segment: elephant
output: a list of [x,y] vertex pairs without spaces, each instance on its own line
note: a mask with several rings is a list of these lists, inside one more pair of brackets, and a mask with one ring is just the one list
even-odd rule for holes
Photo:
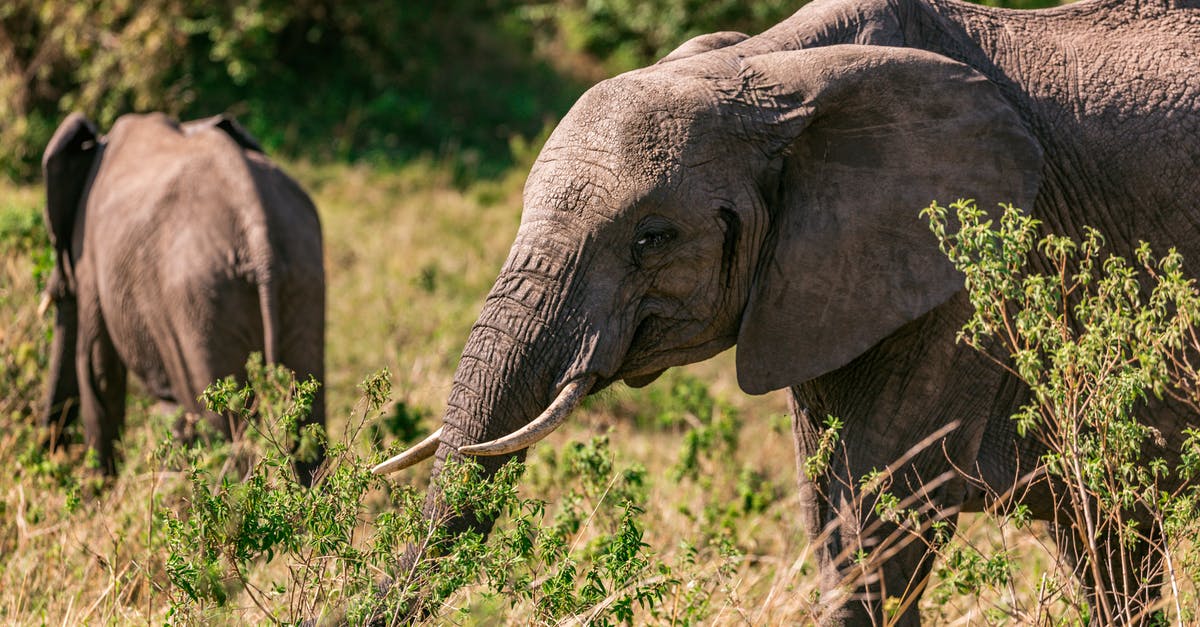
[[[257,141],[230,117],[217,116],[181,124],[161,113],[121,115],[104,137],[82,114],[73,113],[60,124],[43,154],[43,169],[47,193],[44,219],[57,258],[43,295],[43,310],[52,302],[56,307],[47,390],[41,422],[54,434],[81,417],[86,441],[104,474],[114,475],[118,466],[115,446],[124,422],[128,371],[164,406],[182,409],[174,429],[177,438],[194,439],[196,417],[207,421],[215,433],[230,438],[237,426],[200,405],[199,394],[216,379],[243,373],[250,353],[261,352],[266,362],[283,364],[302,377],[324,378],[324,273],[321,228],[315,206],[299,185],[266,157]],[[304,424],[324,425],[324,395],[319,389]],[[306,483],[322,460],[320,454],[296,464],[298,475]]]
[[[447,460],[474,456],[490,474],[562,423],[582,398],[620,380],[635,388],[649,384],[667,368],[704,360],[736,345],[737,381],[746,394],[788,390],[796,449],[802,458],[813,453],[826,415],[843,420],[842,451],[815,479],[799,475],[798,523],[816,544],[825,625],[920,624],[916,602],[884,616],[887,596],[919,598],[931,571],[934,536],[893,548],[874,576],[840,593],[856,549],[877,547],[898,527],[869,511],[856,511],[852,487],[871,469],[888,468],[896,497],[922,499],[952,525],[958,513],[986,508],[989,494],[1006,494],[1041,451],[1032,439],[1019,436],[1010,417],[1029,398],[1027,387],[988,357],[955,341],[971,310],[964,284],[917,213],[932,202],[971,198],[984,208],[1008,202],[1028,210],[1052,232],[1078,236],[1088,224],[1102,230],[1114,253],[1129,257],[1140,238],[1160,250],[1175,245],[1187,260],[1200,258],[1200,180],[1194,174],[1200,162],[1200,3],[1176,0],[1090,0],[1036,12],[998,9],[949,0],[816,0],[758,36],[727,32],[698,36],[654,64],[602,81],[583,94],[550,135],[528,175],[516,239],[468,337],[450,390],[442,426],[421,443],[376,467],[383,474],[434,457],[425,511],[453,532],[491,530],[491,519],[447,513],[436,481]],[[1147,414],[1170,444],[1196,416],[1169,400],[1152,402]],[[1050,492],[1030,486],[1024,498],[1034,517],[1051,521],[1058,509]]]

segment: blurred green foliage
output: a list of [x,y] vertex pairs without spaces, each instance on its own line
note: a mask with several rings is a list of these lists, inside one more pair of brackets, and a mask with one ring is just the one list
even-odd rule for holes
[[664,56],[685,41],[698,35],[718,31],[737,31],[754,34],[766,29],[789,16],[805,4],[804,0],[761,0],[757,2],[744,2],[740,0],[566,0],[562,2],[532,5],[524,8],[523,15],[560,41],[570,52],[587,54],[600,61],[610,74],[644,66]]
[[[8,0],[0,5],[0,166],[0,172],[23,180],[35,176],[41,150],[66,112],[80,110],[105,128],[121,113],[159,109],[187,119],[224,111],[236,114],[270,151],[317,159],[393,161],[427,153],[446,159],[470,176],[495,174],[512,164],[511,138],[533,136],[560,117],[586,86],[607,75],[650,63],[692,36],[721,29],[757,33],[799,9],[805,1],[671,0],[446,0],[434,3],[381,0]],[[1052,0],[984,0],[988,3],[1025,8],[1056,3]]]
[[435,3],[313,0],[106,0],[74,1],[13,0],[0,5],[0,119],[15,121],[0,128],[0,171],[22,178],[34,175],[42,147],[65,112],[82,110],[105,129],[121,112],[158,109],[189,119],[229,110],[271,150],[320,159],[403,159],[425,151],[462,158],[472,167],[486,169],[496,155],[507,160],[509,137],[535,135],[551,119],[546,116],[566,109],[583,87],[565,80],[532,55],[534,27],[519,17],[518,2],[455,0]]

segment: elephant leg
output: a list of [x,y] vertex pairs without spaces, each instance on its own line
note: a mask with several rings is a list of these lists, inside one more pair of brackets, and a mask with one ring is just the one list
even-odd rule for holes
[[58,299],[55,306],[56,318],[53,341],[50,352],[49,376],[40,425],[48,431],[47,444],[54,449],[63,445],[63,432],[79,418],[79,388],[77,376],[76,354],[78,331],[77,305],[74,296]]
[[[240,373],[244,367],[246,352],[232,350],[230,359],[214,359],[211,355],[212,349],[189,330],[179,330],[176,334],[189,339],[180,346],[175,346],[169,355],[164,353],[164,364],[171,380],[172,395],[178,400],[174,430],[175,438],[187,445],[193,445],[197,440],[208,441],[214,439],[232,441],[241,435],[243,425],[232,423],[228,416],[208,410],[200,398],[205,389],[218,380],[230,375],[236,375],[241,382],[246,378]],[[238,346],[243,343],[214,333],[213,342],[221,347]]]
[[1067,522],[1049,523],[1061,557],[1070,567],[1083,586],[1092,616],[1092,625],[1139,625],[1166,624],[1161,611],[1152,611],[1159,598],[1163,581],[1162,577],[1163,557],[1161,551],[1153,548],[1163,540],[1157,529],[1144,538],[1122,543],[1114,531],[1101,531],[1092,548],[1085,544],[1085,534],[1081,534],[1077,527]]
[[[836,527],[827,524],[826,529],[832,536],[824,541],[825,563],[822,568],[823,598],[832,597],[830,607],[835,608],[823,617],[823,623],[830,625],[870,625],[879,624],[916,627],[920,625],[919,601],[927,586],[935,558],[934,533],[929,529],[912,528],[885,521],[876,516],[862,516],[863,499],[857,495],[858,503],[839,495]],[[837,571],[839,581],[828,581],[825,571]],[[948,520],[952,530],[954,516]]]
[[[936,542],[952,535],[957,513],[945,506],[950,494],[961,490],[957,477],[944,476],[941,486],[921,482],[911,466],[902,466],[883,482],[877,492],[864,490],[842,453],[835,450],[828,469],[815,478],[800,472],[802,519],[818,563],[823,608],[821,622],[825,626],[889,625],[920,626],[918,602],[927,584],[935,556]],[[801,465],[813,449],[804,442],[815,443],[819,433],[805,411],[794,412],[794,426]],[[900,499],[897,508],[882,507],[881,493]],[[938,519],[947,525],[939,535],[929,524]]]
[[801,463],[818,450],[825,417],[837,416],[844,424],[824,470],[815,477],[800,476],[801,494],[810,540],[816,544],[828,625],[920,625],[918,600],[926,587],[938,541],[951,536],[958,513],[970,492],[961,470],[970,468],[977,458],[987,416],[1008,409],[994,406],[1004,373],[982,355],[953,341],[960,324],[951,304],[905,326],[847,366],[791,389],[796,441]]
[[[300,418],[299,428],[301,433],[310,426],[325,427],[325,283],[318,266],[313,272],[311,281],[292,280],[283,292],[283,298],[290,306],[284,307],[280,313],[283,332],[280,344],[280,362],[295,372],[296,381],[305,381],[310,376],[320,384],[312,400],[312,410],[305,416]],[[325,462],[325,448],[318,442],[312,442],[317,446],[300,448],[294,451],[296,476],[306,485],[311,485],[319,467]]]
[[147,321],[156,345],[169,395],[179,408],[174,427],[174,436],[189,446],[198,440],[219,439],[231,441],[241,434],[242,425],[232,423],[229,416],[210,411],[200,399],[204,391],[215,382],[231,375],[244,382],[244,369],[248,354],[263,342],[261,324],[254,315],[256,304],[253,290],[246,284],[212,280],[207,275],[178,283],[164,293],[165,299],[181,305],[168,309],[163,316]]
[[127,376],[126,368],[116,351],[97,303],[93,302],[87,307],[81,307],[79,331],[76,354],[76,367],[80,396],[80,407],[87,446],[96,453],[100,471],[107,475],[116,475],[115,445],[124,423]]
[[[244,369],[248,355],[254,351],[262,352],[265,359],[272,357],[280,364],[294,371],[298,382],[311,377],[324,384],[324,290],[322,280],[313,280],[283,291],[283,301],[292,304],[271,316],[262,314],[258,293],[248,284],[219,284],[211,290],[220,296],[212,302],[194,302],[192,307],[173,312],[158,335],[175,339],[170,351],[164,350],[164,361],[177,398],[189,412],[180,418],[179,433],[194,437],[194,423],[198,418],[208,424],[214,434],[230,440],[236,439],[247,426],[243,423],[231,423],[229,417],[208,410],[196,400],[208,385],[231,374],[245,381]],[[323,446],[293,451],[298,479],[307,485],[324,459]],[[324,386],[317,388],[311,411],[299,420],[299,430],[314,424],[324,426]],[[269,320],[278,320],[280,328],[275,334],[278,349],[265,347],[267,333],[263,330]],[[190,294],[182,293],[177,296],[186,300]]]
[[[324,325],[316,323],[323,318],[323,312],[316,311],[307,320],[297,320],[287,329],[280,358],[283,364],[294,371],[297,381],[303,381],[311,377],[320,383],[313,398],[310,412],[301,418],[298,425],[301,435],[310,426],[325,428]],[[305,485],[310,485],[325,459],[324,446],[317,442],[311,447],[301,447],[293,451],[295,468],[299,480]],[[297,440],[298,447],[302,439]]]
[[160,420],[172,420],[172,435],[175,440],[189,445],[195,438],[194,428],[195,418],[183,405],[179,403],[172,396],[168,399],[159,399],[150,409],[150,413]]

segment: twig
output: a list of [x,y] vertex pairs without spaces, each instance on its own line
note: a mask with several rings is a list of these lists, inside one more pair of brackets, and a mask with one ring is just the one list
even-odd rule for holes
[[128,571],[131,565],[126,565],[120,572],[114,576],[110,576],[110,580],[108,585],[105,589],[89,607],[76,621],[81,624],[86,622],[87,620],[98,607],[103,600],[112,592],[118,580],[122,578]]

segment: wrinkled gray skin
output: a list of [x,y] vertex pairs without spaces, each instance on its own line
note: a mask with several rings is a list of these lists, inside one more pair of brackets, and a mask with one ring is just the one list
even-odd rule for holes
[[[197,397],[214,380],[243,372],[249,353],[259,350],[268,362],[285,364],[302,378],[324,376],[324,280],[321,233],[315,206],[297,184],[264,156],[256,141],[232,120],[219,116],[180,125],[162,114],[124,115],[103,138],[86,118],[74,113],[61,124],[44,153],[43,165],[47,191],[46,221],[56,252],[56,264],[46,290],[57,310],[44,424],[57,431],[81,416],[87,445],[96,451],[103,472],[116,472],[114,447],[124,420],[127,371],[137,376],[152,396],[186,410],[176,426],[177,437],[191,438],[187,415],[206,417],[215,432],[229,437],[237,426],[202,408]],[[308,423],[324,424],[324,395],[319,390]],[[321,459],[298,464],[300,476],[307,481]]]
[[[834,591],[859,543],[869,550],[895,529],[889,524],[861,536],[874,514],[856,511],[847,486],[871,468],[893,468],[892,491],[903,498],[924,482],[926,500],[949,517],[985,506],[984,490],[951,470],[963,468],[1002,494],[1037,460],[1037,448],[1014,434],[1009,417],[1026,396],[1020,384],[953,337],[969,313],[960,278],[940,253],[918,209],[968,196],[988,208],[1003,200],[1031,210],[1054,232],[1077,234],[1084,224],[1101,228],[1116,253],[1128,255],[1140,238],[1161,250],[1176,244],[1189,261],[1200,260],[1200,140],[1200,10],[1167,2],[1090,1],[1035,13],[1000,10],[945,0],[818,0],[757,37],[722,32],[693,39],[657,64],[601,82],[581,97],[550,138],[529,175],[517,238],[468,340],[449,397],[433,478],[460,446],[505,436],[537,416],[567,382],[592,373],[600,378],[593,392],[616,380],[644,386],[669,367],[703,360],[737,344],[738,382],[752,395],[787,387],[791,393],[798,455],[811,453],[819,423],[828,413],[843,418],[846,455],[814,482],[801,477],[799,521],[816,541],[828,624],[864,625],[880,618],[881,598],[920,593],[931,564],[925,546],[914,542],[897,550],[874,578],[844,596]],[[1170,443],[1194,415],[1158,404],[1147,412]],[[1024,497],[1037,517],[1052,518],[1055,504],[1040,487]],[[490,529],[491,520],[452,519],[451,529]],[[946,432],[904,463],[897,463],[911,447],[945,428]],[[442,515],[442,504],[434,488],[426,505],[428,515]],[[896,624],[917,625],[920,619],[913,603]],[[492,472],[511,456],[478,458]]]

